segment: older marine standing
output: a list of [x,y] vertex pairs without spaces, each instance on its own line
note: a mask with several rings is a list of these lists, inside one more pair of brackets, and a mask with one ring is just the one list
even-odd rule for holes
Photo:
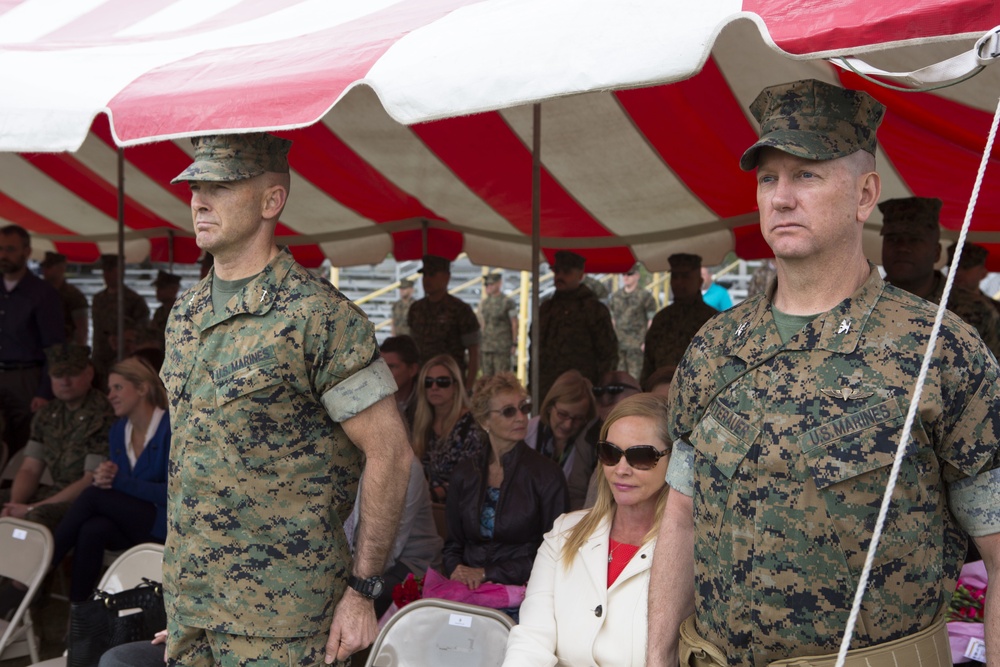
[[704,302],[701,292],[702,279],[701,270],[701,256],[677,252],[668,258],[670,266],[670,286],[674,301],[655,315],[645,337],[643,363],[639,379],[642,384],[657,370],[666,366],[677,366],[689,344],[702,325],[717,313],[716,309]]
[[411,334],[419,349],[422,363],[439,354],[449,354],[455,359],[463,373],[466,387],[473,387],[479,369],[481,336],[479,321],[471,307],[463,301],[447,292],[450,279],[450,262],[442,257],[425,254],[421,270],[423,287],[425,296],[410,307],[408,321]]
[[400,298],[392,304],[391,313],[391,326],[392,336],[397,336],[410,335],[410,330],[408,322],[408,315],[410,307],[413,302],[413,294],[414,284],[412,280],[403,278],[399,282],[399,292]]
[[[742,155],[741,168],[756,171],[761,230],[776,257],[777,279],[766,295],[754,297],[713,318],[694,339],[674,377],[671,432],[676,444],[666,478],[672,486],[660,531],[671,538],[656,549],[650,590],[649,665],[674,665],[679,625],[682,663],[764,667],[795,657],[800,665],[832,664],[844,631],[935,312],[928,303],[884,282],[862,252],[862,228],[880,198],[881,182],[875,168],[876,130],[885,108],[867,94],[812,80],[769,87],[749,107],[761,125],[761,139]],[[1000,439],[1000,390],[997,363],[972,328],[947,312],[909,442],[848,655],[847,665],[951,664],[944,616],[965,551],[965,532],[979,544],[991,576],[1000,574],[1000,479],[997,456]],[[1000,619],[994,599],[987,602],[987,654],[997,639]]]
[[[394,400],[395,383],[378,350],[372,326],[363,313],[328,283],[313,276],[274,243],[274,228],[287,200],[290,183],[287,155],[291,142],[262,133],[195,137],[195,162],[172,182],[189,182],[196,244],[214,255],[214,269],[173,307],[167,329],[167,352],[162,375],[170,397],[173,434],[164,575],[169,631],[167,654],[170,664],[196,665],[277,664],[315,665],[344,659],[373,640],[376,628],[372,601],[381,593],[381,572],[398,523],[412,457]],[[362,467],[368,481],[361,493],[359,535],[353,563],[342,525],[353,505]]]
[[618,360],[618,342],[608,309],[583,282],[586,258],[569,251],[557,251],[553,265],[555,292],[539,305],[540,348],[532,351],[532,363],[539,363],[539,399],[543,400],[554,382],[565,370],[576,369],[594,385],[607,372],[616,369]]
[[635,378],[641,373],[643,360],[643,349],[646,333],[657,310],[656,300],[648,290],[639,288],[640,266],[637,262],[623,276],[623,287],[612,294],[608,303],[619,344],[619,353],[618,370],[625,372]]
[[481,368],[483,376],[488,376],[505,371],[510,371],[512,367],[512,355],[515,350],[515,342],[517,338],[518,320],[516,303],[502,292],[502,275],[498,273],[490,273],[484,279],[484,289],[485,295],[480,304],[479,313],[483,323],[482,352]]
[[[881,234],[883,238],[882,259],[888,282],[917,296],[936,304],[941,302],[946,278],[933,267],[941,255],[939,218],[942,202],[936,198],[910,197],[885,201],[878,205],[884,216]],[[1000,317],[992,305],[969,290],[953,289],[946,307],[975,328],[995,356],[1000,356]]]

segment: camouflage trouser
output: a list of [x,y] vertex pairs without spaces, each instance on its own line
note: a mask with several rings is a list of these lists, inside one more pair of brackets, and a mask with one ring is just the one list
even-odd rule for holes
[[481,352],[481,372],[483,377],[494,375],[501,371],[512,371],[511,354],[504,352]]
[[641,374],[643,362],[643,351],[639,348],[627,348],[619,347],[619,353],[618,370],[626,372],[634,378],[639,379]]
[[[216,665],[223,667],[235,667],[250,664],[262,667],[303,667],[320,666],[324,665],[325,647],[329,634],[328,630],[306,637],[262,637],[228,634],[179,624],[171,617],[168,621],[167,666],[172,667],[212,667]],[[335,665],[349,665],[350,660]]]
[[[51,503],[37,506],[25,516],[26,520],[44,525],[53,533],[72,503],[65,503]],[[58,490],[42,486],[27,504],[31,505],[37,503],[55,494]],[[10,489],[0,490],[0,507],[10,499]]]

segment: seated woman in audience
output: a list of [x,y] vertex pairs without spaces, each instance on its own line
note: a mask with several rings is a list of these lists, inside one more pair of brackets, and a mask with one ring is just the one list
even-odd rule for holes
[[70,599],[74,602],[88,600],[99,578],[105,550],[122,550],[144,542],[163,542],[166,534],[167,467],[171,433],[167,411],[167,394],[157,375],[146,361],[133,357],[114,364],[108,375],[109,398],[118,420],[110,430],[110,458],[95,469],[93,485],[82,492],[59,524],[54,534],[53,564],[58,564],[71,549],[73,553]]
[[603,476],[594,508],[559,516],[538,552],[520,611],[520,624],[511,631],[503,665],[513,667],[546,665],[583,666],[639,666],[645,664],[647,589],[654,546],[668,491],[664,479],[672,444],[667,433],[668,405],[666,398],[651,394],[639,394],[625,399],[613,408],[603,425],[598,450]]
[[539,453],[557,462],[562,468],[568,478],[573,465],[573,444],[577,437],[595,418],[597,413],[592,383],[576,370],[568,370],[558,377],[543,400],[539,414],[529,422],[525,442]]
[[458,365],[450,355],[444,354],[433,357],[424,364],[417,381],[417,402],[413,427],[413,448],[416,456],[422,464],[430,485],[431,497],[436,502],[444,502],[453,468],[462,460],[478,455],[485,447],[472,414],[468,410],[468,400]]
[[487,435],[489,445],[479,456],[462,462],[453,472],[446,508],[448,532],[443,555],[445,574],[475,590],[484,582],[523,586],[527,581],[537,549],[556,517],[565,511],[568,501],[565,479],[557,465],[529,448],[524,442],[530,405],[526,392],[513,373],[503,372],[479,381],[472,402],[472,414]]

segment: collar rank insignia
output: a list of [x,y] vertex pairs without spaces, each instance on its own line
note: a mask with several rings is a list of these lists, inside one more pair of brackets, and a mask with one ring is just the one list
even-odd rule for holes
[[843,319],[840,324],[836,332],[838,334],[846,334],[850,332],[851,324],[851,319]]
[[736,331],[734,336],[742,336],[748,326],[748,322],[744,321],[740,325]]
[[829,389],[821,389],[822,393],[832,398],[843,400],[859,400],[867,398],[873,395],[875,392],[866,392],[856,388],[848,388],[850,387],[837,390]]

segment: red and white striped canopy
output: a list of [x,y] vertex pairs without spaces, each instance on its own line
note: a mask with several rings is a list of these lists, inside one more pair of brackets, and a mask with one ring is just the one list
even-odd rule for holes
[[[533,102],[541,102],[541,237],[546,257],[559,248],[577,248],[593,271],[618,271],[638,260],[659,271],[673,251],[698,252],[711,264],[731,250],[748,259],[770,254],[758,233],[753,175],[739,171],[738,158],[757,133],[746,108],[763,86],[810,77],[867,90],[890,107],[880,132],[884,199],[913,194],[943,198],[942,225],[959,229],[1000,90],[1000,68],[988,67],[975,78],[934,93],[903,93],[874,85],[821,59],[851,53],[889,71],[914,70],[971,49],[976,40],[1000,23],[1000,4],[989,0],[709,0],[685,3],[660,0],[108,0],[0,0],[0,172],[0,220],[24,225],[34,234],[36,253],[55,248],[74,261],[91,261],[116,247],[117,147],[124,146],[126,251],[131,260],[192,262],[199,256],[191,238],[187,186],[168,184],[190,161],[190,135],[267,129],[292,139],[293,189],[278,232],[303,264],[316,266],[327,256],[336,265],[375,263],[391,252],[399,259],[417,259],[424,250],[451,258],[464,249],[475,263],[524,269],[531,267]],[[1000,250],[1000,175],[988,171],[969,238]],[[878,220],[872,220],[868,255],[879,259]]]

